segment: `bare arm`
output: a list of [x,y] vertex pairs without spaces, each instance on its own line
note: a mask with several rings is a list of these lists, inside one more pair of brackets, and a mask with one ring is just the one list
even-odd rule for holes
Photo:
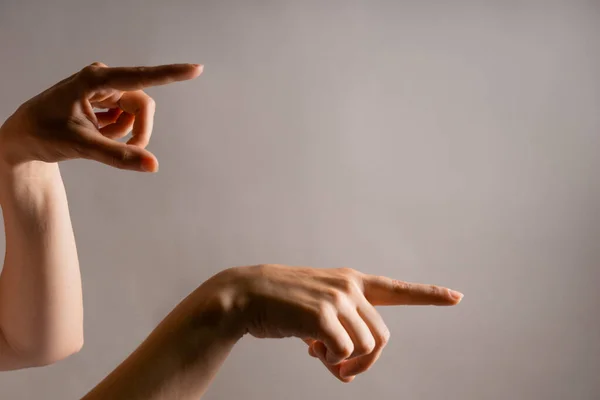
[[387,278],[368,275],[350,269],[323,269],[290,267],[275,265],[263,265],[250,267],[239,267],[223,271],[207,281],[176,307],[139,348],[82,400],[172,400],[196,400],[202,396],[237,341],[246,334],[261,338],[299,337],[307,343],[310,355],[319,359],[336,378],[344,382],[351,382],[355,376],[366,371],[376,362],[389,338],[389,331],[374,305],[433,305],[450,306],[460,303],[462,294],[441,287],[397,281]]
[[211,305],[207,303],[197,306],[197,293],[193,293],[174,310],[127,359],[95,388],[82,399],[85,400],[102,400],[106,399],[119,400],[197,400],[205,392],[235,344],[242,337],[232,317],[232,310],[227,308],[224,303]]
[[6,239],[6,249],[4,265],[0,278],[0,370],[5,370],[44,365],[58,361],[78,351],[83,343],[83,313],[80,275],[76,247],[64,187],[57,164],[47,164],[33,161],[13,167],[0,162],[0,203],[2,207]]
[[[24,103],[0,128],[0,203],[3,213],[6,235],[6,256],[0,279],[0,371],[50,364],[79,350],[83,343],[83,323],[82,296],[78,260],[65,191],[57,162],[83,157],[123,169],[152,172],[158,169],[157,159],[145,148],[149,141],[153,123],[154,101],[141,90],[145,87],[196,78],[201,72],[201,66],[188,64],[153,67],[110,68],[96,62]],[[132,138],[126,143],[113,140],[126,136],[132,130]],[[109,112],[94,112],[94,108],[108,108]]]

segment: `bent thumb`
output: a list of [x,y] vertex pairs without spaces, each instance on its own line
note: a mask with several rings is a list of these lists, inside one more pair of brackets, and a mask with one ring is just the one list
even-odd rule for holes
[[89,158],[107,165],[120,169],[148,172],[156,172],[158,169],[158,162],[156,158],[153,154],[146,150],[137,146],[124,143],[101,136],[97,136],[89,144]]

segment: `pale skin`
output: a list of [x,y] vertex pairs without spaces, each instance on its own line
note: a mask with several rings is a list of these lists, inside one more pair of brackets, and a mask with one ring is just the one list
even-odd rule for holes
[[[180,64],[156,67],[112,68],[96,62],[22,105],[0,129],[0,199],[6,224],[7,254],[0,282],[0,367],[5,370],[48,364],[59,360],[78,350],[83,344],[81,289],[77,255],[65,194],[57,162],[75,158],[95,160],[121,169],[157,172],[157,158],[145,148],[149,142],[155,108],[154,101],[142,91],[146,87],[197,78],[203,69],[197,64]],[[324,269],[275,265],[257,265],[226,269],[202,284],[176,307],[132,354],[83,399],[196,399],[201,397],[236,343],[247,334],[261,338],[298,337],[307,344],[308,353],[322,362],[332,375],[343,382],[349,382],[376,363],[391,334],[375,306],[414,305],[452,306],[459,303],[464,295],[443,287],[405,282],[344,268]],[[130,131],[133,137],[126,143],[117,141]],[[109,108],[108,112],[94,112],[98,108]]]
[[83,399],[146,400],[193,400],[202,396],[236,343],[246,334],[261,338],[297,337],[307,343],[309,354],[318,358],[335,377],[343,382],[351,382],[357,375],[365,372],[376,362],[390,337],[390,331],[374,306],[414,305],[452,306],[461,302],[462,294],[442,287],[404,282],[380,276],[369,275],[348,268],[324,269],[275,265],[260,265],[227,269],[208,280],[186,298],[167,316],[134,353]]
[[[194,64],[171,65],[149,68],[107,68],[104,64],[94,63],[23,104],[0,128],[0,203],[3,212],[6,236],[6,255],[0,281],[0,371],[52,364],[76,352],[83,346],[83,309],[79,265],[66,195],[57,162],[77,158],[91,159],[122,169],[155,172],[159,166],[156,157],[146,149],[152,130],[154,102],[141,88],[194,78],[201,74],[202,67]],[[130,130],[133,136],[126,144],[114,139],[126,136]],[[94,112],[94,108],[108,108],[109,112]]]

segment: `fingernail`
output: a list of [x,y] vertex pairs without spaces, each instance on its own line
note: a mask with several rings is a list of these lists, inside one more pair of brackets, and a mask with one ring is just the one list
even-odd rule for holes
[[449,289],[450,296],[454,299],[460,301],[464,296],[463,294],[457,291]]

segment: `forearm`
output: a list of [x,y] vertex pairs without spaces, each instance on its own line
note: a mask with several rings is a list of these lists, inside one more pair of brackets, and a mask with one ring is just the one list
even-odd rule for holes
[[206,301],[198,305],[197,294],[193,293],[177,307],[125,361],[82,400],[102,400],[106,399],[119,400],[198,400],[206,390],[233,347],[241,336],[236,326],[235,317],[221,304]]
[[81,347],[83,339],[83,313],[80,275],[76,247],[70,219],[66,194],[57,164],[51,164],[34,161],[13,167],[0,162],[0,203],[2,207],[6,236],[6,250],[4,266],[0,278],[0,331],[3,339],[0,345],[0,369],[12,369],[51,363],[59,360],[77,351]]

